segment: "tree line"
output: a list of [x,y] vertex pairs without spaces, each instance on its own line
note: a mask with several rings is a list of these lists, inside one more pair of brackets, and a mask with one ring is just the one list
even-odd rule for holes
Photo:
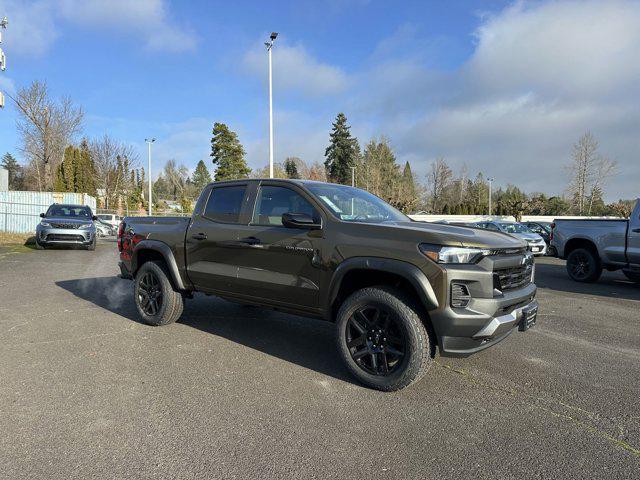
[[[9,171],[10,189],[18,190],[63,191],[88,193],[97,197],[101,208],[127,211],[147,209],[145,170],[138,167],[138,156],[133,148],[106,135],[97,139],[80,138],[85,113],[68,98],[52,99],[44,82],[36,82],[19,90],[14,100],[19,115],[17,125],[21,140],[20,149],[26,162],[20,164],[10,152],[4,155],[0,164]],[[489,214],[489,183],[481,171],[471,175],[465,165],[456,174],[443,157],[432,161],[423,183],[418,181],[409,162],[399,163],[388,138],[382,137],[370,140],[361,147],[359,140],[353,136],[345,114],[339,113],[332,124],[323,162],[309,163],[298,157],[288,157],[274,165],[274,177],[279,178],[306,179],[354,185],[375,194],[402,211],[409,213],[458,214]],[[597,139],[587,131],[574,145],[567,169],[568,177],[567,193],[559,196],[548,196],[542,193],[526,193],[512,184],[492,190],[492,214],[520,216],[524,214],[545,215],[627,215],[633,202],[621,200],[608,205],[602,200],[607,182],[617,171],[617,164],[598,152]],[[189,213],[201,189],[211,181],[269,177],[269,165],[252,170],[246,162],[245,151],[236,133],[223,123],[215,122],[212,130],[210,155],[214,174],[213,178],[206,163],[201,159],[191,175],[187,167],[169,159],[153,184],[155,208],[169,207]]]

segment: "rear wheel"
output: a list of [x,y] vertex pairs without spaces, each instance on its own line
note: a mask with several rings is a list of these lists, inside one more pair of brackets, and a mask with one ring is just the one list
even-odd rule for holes
[[589,249],[578,248],[574,250],[567,256],[566,267],[568,274],[573,281],[588,283],[594,282],[598,280],[602,273],[602,267],[599,259],[596,253]]
[[362,383],[370,387],[385,391],[399,390],[420,379],[431,366],[431,350],[435,343],[425,327],[413,302],[400,291],[386,287],[372,287],[360,290],[354,293],[344,301],[337,315],[337,341],[340,354],[350,372]]
[[630,280],[636,283],[640,283],[640,272],[635,272],[624,270],[623,269],[623,274]]
[[183,309],[183,299],[181,294],[175,291],[172,285],[164,266],[158,262],[145,262],[136,274],[135,283],[135,298],[136,306],[140,315],[146,323],[156,326],[165,325],[175,322],[181,316]]

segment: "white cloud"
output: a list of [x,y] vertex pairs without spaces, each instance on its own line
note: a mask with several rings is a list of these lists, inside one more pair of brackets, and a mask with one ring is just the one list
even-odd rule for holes
[[471,58],[456,71],[438,71],[411,57],[402,59],[382,58],[367,72],[359,72],[357,85],[361,87],[368,78],[367,88],[355,88],[351,103],[352,121],[361,116],[393,140],[401,160],[412,159],[415,171],[426,173],[429,162],[438,156],[445,156],[455,168],[467,164],[471,171],[482,171],[497,177],[500,184],[514,183],[527,188],[556,194],[562,192],[567,180],[563,164],[568,163],[572,144],[588,129],[600,140],[600,151],[618,161],[620,174],[611,180],[607,193],[608,200],[638,195],[640,136],[637,131],[640,115],[637,106],[640,102],[640,4],[629,2],[570,2],[519,3],[485,19],[476,33],[477,45]]
[[[347,74],[337,67],[320,61],[313,56],[301,45],[288,45],[285,40],[279,38],[273,50],[273,77],[274,87],[284,91],[294,91],[299,92],[309,97],[316,97],[343,92],[347,88],[349,81]],[[264,47],[257,47],[246,52],[243,58],[243,65],[247,71],[267,81],[268,63],[268,58]],[[263,44],[259,42],[254,43],[258,46]]]
[[195,49],[196,39],[193,32],[173,21],[170,17],[165,0],[41,0],[20,2],[13,0],[0,0],[0,11],[6,11],[10,22],[6,35],[7,48],[18,54],[41,55],[48,51],[61,33],[63,23],[67,22],[83,27],[102,30],[105,34],[122,33],[141,39],[144,48],[157,51],[161,50],[174,52]]

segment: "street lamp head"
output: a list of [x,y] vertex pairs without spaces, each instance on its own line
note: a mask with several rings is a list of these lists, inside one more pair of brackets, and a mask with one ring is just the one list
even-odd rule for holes
[[157,139],[153,138],[149,139],[150,138],[146,138],[145,141],[145,142],[150,143],[156,142],[154,141]]
[[272,32],[270,36],[271,41],[273,41],[277,38],[278,34],[277,32]]

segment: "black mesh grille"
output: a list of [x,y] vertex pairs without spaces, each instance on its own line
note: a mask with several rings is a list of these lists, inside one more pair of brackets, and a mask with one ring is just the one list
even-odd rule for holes
[[47,241],[64,241],[79,242],[83,242],[85,238],[81,235],[56,234],[50,234],[48,235],[47,236]]
[[51,227],[55,228],[64,229],[75,229],[79,228],[80,224],[72,223],[59,223],[55,222],[57,223],[51,223]]
[[533,266],[530,262],[526,264],[516,267],[494,270],[494,287],[501,291],[506,291],[520,288],[527,285],[531,282],[532,270]]

